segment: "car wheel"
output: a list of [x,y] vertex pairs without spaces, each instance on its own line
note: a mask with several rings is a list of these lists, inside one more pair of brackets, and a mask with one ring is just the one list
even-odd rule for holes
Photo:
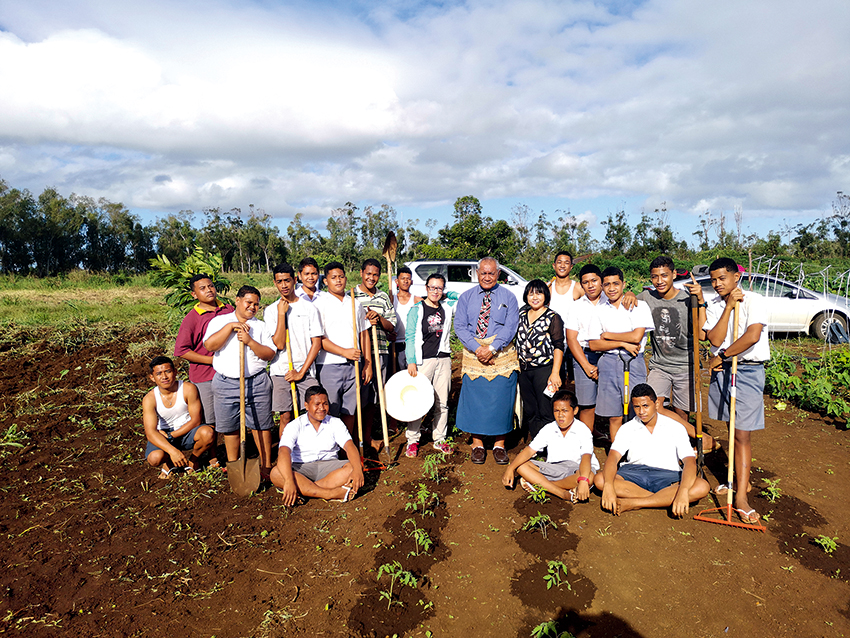
[[810,328],[810,332],[813,337],[826,341],[831,323],[838,323],[846,332],[848,323],[846,317],[838,313],[824,312],[815,316]]

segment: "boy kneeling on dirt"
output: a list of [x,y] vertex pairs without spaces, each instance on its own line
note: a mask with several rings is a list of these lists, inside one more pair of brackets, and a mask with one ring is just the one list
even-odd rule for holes
[[[305,413],[288,424],[281,435],[277,463],[270,474],[272,483],[283,490],[284,505],[290,506],[294,504],[298,495],[344,502],[351,500],[364,483],[364,479],[359,452],[342,420],[336,417],[329,416],[329,401],[327,391],[321,386],[314,386],[307,389],[305,396]],[[340,448],[345,450],[349,461],[340,460],[337,455]]]
[[[622,426],[612,444],[602,472],[596,474],[595,485],[602,493],[602,508],[617,515],[626,511],[644,508],[666,508],[672,505],[672,513],[677,519],[687,514],[690,503],[695,503],[708,494],[710,485],[697,475],[695,456],[686,431],[679,422],[658,413],[656,393],[649,384],[642,383],[635,387],[630,397],[636,417]],[[628,461],[618,467],[621,459],[628,454]]]
[[[515,473],[520,475],[520,485],[530,493],[538,486],[562,499],[588,501],[591,484],[594,480],[594,472],[599,471],[599,463],[593,452],[593,440],[591,430],[575,417],[579,410],[577,398],[573,392],[561,390],[553,395],[553,408],[555,420],[543,427],[525,449],[521,451],[507,468],[502,479],[505,487],[513,487]],[[547,462],[530,461],[542,449],[547,449]]]
[[[194,383],[179,381],[172,360],[165,356],[157,356],[149,363],[150,377],[156,387],[144,396],[143,403],[143,421],[147,442],[145,456],[149,464],[154,467],[161,466],[160,479],[166,479],[175,467],[194,471],[199,468],[199,459],[205,452],[213,447],[215,440],[213,428],[201,424],[201,404],[198,391]],[[192,449],[192,453],[187,460],[184,452]]]

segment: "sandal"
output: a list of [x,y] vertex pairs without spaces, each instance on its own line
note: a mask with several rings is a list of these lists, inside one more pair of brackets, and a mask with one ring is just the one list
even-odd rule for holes
[[167,480],[169,477],[172,470],[172,468],[162,468],[158,477],[159,480]]
[[759,523],[760,516],[755,509],[750,509],[748,512],[742,509],[736,508],[734,510],[738,516],[741,522],[748,524],[755,524]]
[[535,493],[536,491],[535,486],[525,479],[521,477],[519,482],[522,489],[529,493]]

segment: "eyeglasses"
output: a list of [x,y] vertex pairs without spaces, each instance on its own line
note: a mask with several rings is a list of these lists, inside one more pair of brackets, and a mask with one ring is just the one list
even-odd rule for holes
[[427,286],[426,285],[427,290],[433,292],[438,292],[442,293],[445,289],[441,287]]

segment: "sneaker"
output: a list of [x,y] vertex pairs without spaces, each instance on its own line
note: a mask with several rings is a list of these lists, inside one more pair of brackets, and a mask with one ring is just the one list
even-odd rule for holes
[[418,453],[418,447],[419,447],[418,443],[409,443],[406,448],[405,455],[410,458],[416,457]]
[[444,441],[440,442],[433,442],[433,448],[438,451],[444,454],[452,454],[452,448]]

